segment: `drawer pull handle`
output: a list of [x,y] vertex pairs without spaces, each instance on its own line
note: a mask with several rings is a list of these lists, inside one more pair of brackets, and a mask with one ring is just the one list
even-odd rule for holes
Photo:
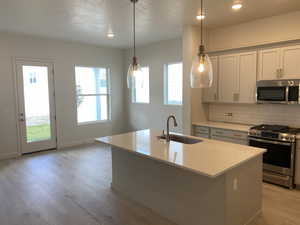
[[205,129],[198,129],[200,128],[196,129],[198,131],[203,132],[207,132],[207,130]]

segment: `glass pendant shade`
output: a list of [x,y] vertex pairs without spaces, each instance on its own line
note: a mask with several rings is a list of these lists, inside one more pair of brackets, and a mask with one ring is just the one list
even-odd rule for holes
[[191,87],[194,88],[207,88],[212,86],[213,78],[213,72],[211,60],[207,54],[202,54],[199,56],[198,54],[195,58],[192,65],[191,76],[190,80],[191,82]]
[[133,63],[131,64],[130,64],[127,75],[127,87],[130,88],[131,88],[136,77],[141,76],[142,72],[141,66],[137,63]]

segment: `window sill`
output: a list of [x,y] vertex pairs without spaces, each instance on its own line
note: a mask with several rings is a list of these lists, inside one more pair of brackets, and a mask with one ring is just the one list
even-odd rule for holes
[[171,106],[178,107],[182,107],[182,104],[168,104],[164,103],[164,106],[170,106],[173,107]]
[[147,105],[150,105],[150,103],[138,102],[130,102],[133,104]]
[[77,126],[85,126],[90,125],[105,124],[113,122],[110,120],[99,120],[101,121],[97,121],[85,122],[77,123]]

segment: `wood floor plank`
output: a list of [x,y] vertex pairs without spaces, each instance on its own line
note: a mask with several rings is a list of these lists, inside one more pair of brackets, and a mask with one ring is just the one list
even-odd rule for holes
[[[111,177],[111,158],[110,149],[106,146],[98,144],[94,144],[71,148],[61,151],[53,151],[27,155],[17,159],[0,161],[0,211],[1,225],[174,225],[174,224],[144,207],[125,199],[112,191],[110,187]],[[300,225],[300,192],[296,190],[290,190],[264,183],[263,198],[263,213],[256,225]]]

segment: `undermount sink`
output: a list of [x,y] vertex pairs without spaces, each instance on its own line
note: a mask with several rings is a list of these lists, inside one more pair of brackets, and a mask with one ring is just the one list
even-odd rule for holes
[[[177,142],[183,143],[186,144],[195,144],[203,141],[201,140],[185,136],[170,134],[170,140]],[[158,138],[162,139],[166,139],[166,136],[164,135],[159,136]]]

